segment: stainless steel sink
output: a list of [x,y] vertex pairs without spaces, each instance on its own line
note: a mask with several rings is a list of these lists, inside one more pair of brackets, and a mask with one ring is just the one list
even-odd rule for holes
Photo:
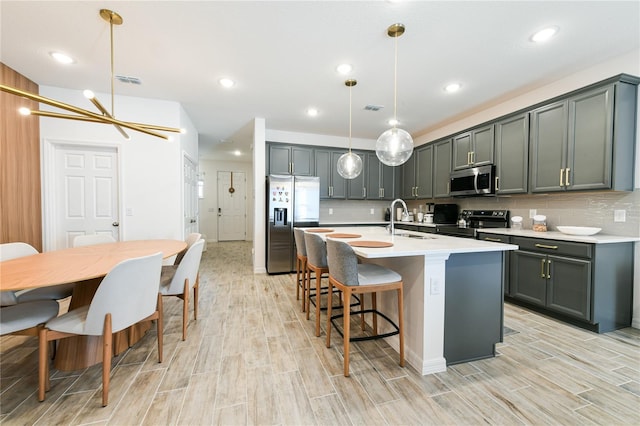
[[404,237],[418,239],[435,239],[435,237],[427,235],[423,235],[404,233],[396,233],[393,235]]

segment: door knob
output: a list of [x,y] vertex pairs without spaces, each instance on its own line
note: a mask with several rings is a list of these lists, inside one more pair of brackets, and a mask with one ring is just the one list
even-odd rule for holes
[[112,226],[117,227],[119,226],[119,222],[118,221],[114,221],[112,224]]

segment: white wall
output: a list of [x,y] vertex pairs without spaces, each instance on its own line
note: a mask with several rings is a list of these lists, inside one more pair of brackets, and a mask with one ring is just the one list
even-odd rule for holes
[[[131,139],[126,141],[112,126],[100,124],[44,117],[40,119],[40,133],[43,144],[60,141],[76,144],[103,144],[119,146],[121,171],[120,218],[120,237],[125,240],[156,238],[168,238],[183,239],[182,188],[182,159],[184,151],[197,162],[198,156],[198,139],[196,130],[179,103],[166,101],[120,96],[115,96],[115,116],[121,120],[188,129],[186,135],[171,134],[172,140],[168,141],[133,131],[126,130]],[[39,86],[41,95],[93,111],[95,107],[83,96],[81,91],[45,86]],[[110,111],[110,94],[96,93],[97,99]],[[123,213],[130,208],[133,214],[129,217]],[[50,206],[44,205],[44,216]]]

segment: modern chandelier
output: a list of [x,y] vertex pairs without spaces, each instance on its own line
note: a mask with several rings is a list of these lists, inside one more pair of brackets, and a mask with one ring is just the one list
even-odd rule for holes
[[349,151],[339,157],[337,164],[337,170],[340,176],[346,179],[354,179],[362,172],[363,164],[362,160],[358,154],[351,152],[352,126],[352,87],[357,84],[357,80],[353,79],[345,80],[345,84],[349,89]]
[[393,127],[382,133],[378,138],[376,144],[376,154],[380,161],[385,164],[391,166],[397,166],[403,164],[411,157],[413,150],[413,140],[410,134],[406,131],[397,127],[397,39],[406,32],[403,24],[397,23],[388,27],[387,32],[388,36],[395,38],[394,75],[394,110]]
[[110,24],[110,52],[111,74],[111,113],[99,101],[91,90],[83,91],[84,96],[91,101],[100,113],[94,112],[46,97],[12,87],[0,84],[0,90],[4,92],[31,100],[73,113],[67,114],[48,111],[32,110],[23,107],[19,109],[22,115],[34,115],[46,117],[60,118],[113,125],[126,139],[130,138],[123,128],[129,129],[164,139],[169,137],[159,132],[185,133],[183,129],[118,120],[115,116],[114,107],[114,58],[113,25],[122,25],[123,19],[119,14],[107,9],[100,9],[100,17]]

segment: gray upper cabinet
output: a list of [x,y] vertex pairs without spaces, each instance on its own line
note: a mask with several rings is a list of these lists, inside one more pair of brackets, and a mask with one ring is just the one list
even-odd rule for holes
[[562,100],[541,107],[531,112],[531,145],[530,188],[532,192],[545,192],[571,190],[609,189],[629,191],[633,189],[633,153],[636,106],[636,85],[620,81],[586,90]]
[[314,151],[316,176],[318,176],[320,181],[320,199],[342,199],[346,198],[346,179],[339,175],[337,171],[337,161],[344,151],[336,151],[317,149]]
[[409,199],[414,198],[433,198],[433,145],[424,145],[414,150],[412,156],[406,163],[402,165],[402,186],[401,197]]
[[399,168],[383,164],[378,158],[375,152],[368,152],[366,156],[367,183],[366,184],[366,198],[372,200],[393,200],[398,191],[396,189],[397,183],[399,183]]
[[[361,159],[363,163],[362,171],[358,176],[353,179],[347,179],[347,198],[354,200],[361,200],[366,199],[367,195],[368,189],[366,185],[367,181],[368,164],[367,163],[367,153],[359,151],[353,151],[353,153],[357,154]],[[342,155],[348,151],[344,151],[339,154],[338,158]]]
[[528,189],[529,119],[527,112],[504,119],[495,124],[495,148],[496,170],[496,194],[505,194],[526,193]]
[[434,153],[433,180],[433,198],[449,197],[450,185],[450,177],[452,156],[451,139],[447,139],[433,144]]
[[309,148],[279,144],[269,144],[268,149],[269,154],[267,174],[277,174],[292,175],[313,176],[313,150]]
[[493,125],[489,125],[472,130],[458,135],[453,138],[453,148],[454,170],[484,165],[493,163],[494,157],[494,132]]

